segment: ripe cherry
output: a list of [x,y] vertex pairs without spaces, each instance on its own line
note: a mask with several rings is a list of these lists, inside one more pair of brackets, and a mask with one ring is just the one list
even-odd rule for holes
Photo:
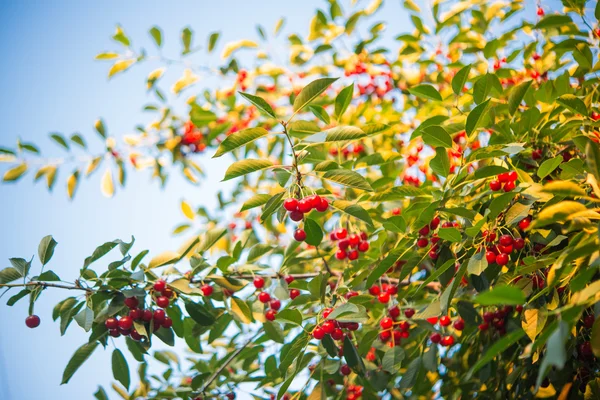
[[538,16],[543,17],[545,14],[544,10],[540,7],[538,7],[536,12]]
[[295,211],[297,210],[298,206],[298,200],[294,198],[289,198],[284,201],[283,205],[286,210],[290,212]]
[[510,182],[506,182],[503,187],[504,192],[508,192],[514,190],[516,186],[514,181],[508,181]]
[[380,321],[380,325],[382,329],[386,330],[392,328],[393,324],[393,322],[392,318],[386,317]]
[[166,317],[166,314],[164,310],[162,309],[155,309],[153,315],[153,319],[155,323],[162,324],[164,321]]
[[357,250],[353,250],[348,253],[348,259],[350,260],[354,260],[358,259],[359,255],[359,254]]
[[297,289],[291,289],[289,295],[292,300],[299,296],[300,295],[300,291]]
[[165,281],[161,279],[154,283],[154,290],[161,292],[166,288],[166,281]]
[[278,311],[281,307],[281,301],[278,299],[272,299],[270,303],[270,308],[273,310]]
[[313,330],[312,334],[315,339],[320,340],[325,336],[325,332],[321,327],[317,327]]
[[342,250],[347,250],[350,246],[350,241],[347,239],[343,239],[338,242],[338,248]]
[[455,340],[453,336],[444,336],[441,340],[440,344],[447,347],[453,345]]
[[494,318],[494,313],[487,311],[483,313],[483,320],[486,322],[491,322]]
[[526,230],[530,225],[531,220],[530,217],[526,217],[525,219],[521,220],[518,224],[519,228],[522,230]]
[[152,310],[148,309],[144,309],[146,310],[143,310],[142,319],[145,322],[149,322],[152,320],[153,316]]
[[405,317],[410,319],[415,314],[415,310],[411,308],[408,308],[404,310],[404,313]]
[[347,253],[343,250],[338,250],[336,253],[336,259],[341,260],[345,259],[347,257]]
[[39,326],[41,321],[39,316],[35,315],[30,315],[26,318],[25,322],[26,326],[32,329],[37,327]]
[[510,181],[509,177],[509,173],[507,172],[503,172],[505,173],[500,173],[497,177],[499,182],[504,183],[508,182]]
[[428,244],[428,239],[424,237],[422,237],[417,240],[417,246],[421,248],[423,248],[427,246]]
[[513,239],[510,235],[506,234],[501,236],[500,235],[499,241],[501,245],[505,246],[509,246],[513,244]]
[[368,289],[370,290],[368,290],[371,295],[375,296],[379,295],[381,291],[379,286],[375,285],[372,286]]
[[361,252],[367,252],[370,246],[368,242],[366,241],[361,241],[358,246],[358,250]]
[[430,232],[430,230],[429,225],[426,225],[418,231],[421,236],[425,236],[429,234]]
[[111,329],[117,329],[118,327],[118,320],[115,318],[111,318],[113,317],[109,318],[105,321],[105,327],[110,330]]
[[255,288],[260,289],[264,287],[265,283],[264,279],[261,277],[255,277],[253,281],[253,286],[254,284]]
[[174,294],[174,291],[167,287],[160,293],[164,296],[168,298],[172,298]]
[[489,184],[491,190],[494,191],[499,191],[501,188],[501,182],[497,180],[491,180]]
[[446,316],[442,316],[439,320],[441,326],[449,326],[451,324],[451,320],[450,317]]
[[525,244],[525,243],[524,239],[520,238],[516,238],[514,241],[514,247],[516,250],[520,250],[524,248]]
[[118,329],[110,329],[109,331],[109,335],[113,337],[115,337],[115,338],[120,336],[120,333]]
[[331,334],[332,339],[337,340],[342,340],[344,336],[343,332],[340,328],[336,328]]
[[398,292],[398,287],[395,285],[391,285],[391,284],[386,288],[386,292],[390,294],[391,295],[396,295]]
[[478,329],[481,331],[487,331],[489,328],[489,323],[487,322],[485,322],[483,323],[479,325],[478,324]]
[[508,175],[508,177],[509,181],[513,181],[513,182],[517,180],[518,179],[518,175],[516,171],[510,171]]
[[131,310],[130,309],[129,316],[134,320],[140,320],[143,318],[144,312],[144,311],[138,308],[136,308]]
[[431,334],[429,338],[431,342],[437,344],[438,342],[439,344],[442,339],[441,333],[435,332]]
[[523,310],[523,306],[521,305],[517,305],[515,308],[515,310],[518,312],[516,313],[521,313]]
[[461,318],[460,318],[456,320],[453,325],[454,329],[459,330],[457,331],[461,331],[464,329],[465,323],[463,319]]
[[383,292],[378,295],[378,301],[381,303],[385,304],[389,302],[390,298],[390,294],[387,292]]
[[294,239],[297,241],[301,242],[305,240],[307,235],[306,236],[306,232],[302,229],[297,229],[294,233]]
[[207,284],[205,284],[201,286],[201,290],[204,296],[210,296],[213,292],[214,291],[213,287]]
[[311,211],[312,207],[311,201],[309,199],[305,198],[298,201],[298,203],[297,208],[299,212],[306,213]]
[[326,334],[331,334],[334,332],[335,328],[335,322],[333,321],[327,320],[329,321],[325,321],[321,326],[323,330],[324,330]]
[[389,314],[391,318],[395,319],[399,317],[400,315],[400,310],[398,306],[394,306],[388,310],[388,314]]
[[347,235],[347,230],[343,228],[340,228],[335,232],[338,239],[345,239]]
[[324,198],[320,198],[320,204],[315,207],[318,212],[325,212],[328,208],[329,204],[328,200]]
[[438,321],[438,317],[430,317],[426,319],[430,324],[435,325]]
[[585,327],[589,329],[590,329],[593,327],[595,320],[595,316],[592,314],[588,314],[588,315],[584,317],[583,322]]
[[173,324],[173,320],[169,317],[165,317],[162,323],[162,327],[166,329],[167,329],[171,328]]
[[349,236],[348,240],[351,247],[357,247],[360,242],[360,236],[356,234],[353,234]]
[[123,330],[129,330],[132,328],[133,324],[133,320],[131,317],[127,316],[123,316],[118,322],[118,327]]
[[[130,332],[130,336],[132,340],[136,341],[140,341],[143,337],[142,335],[137,332],[138,331],[134,329]],[[172,325],[172,320],[171,323]]]
[[277,313],[275,310],[268,310],[265,314],[265,318],[269,321],[274,321]]
[[486,259],[488,263],[488,264],[492,264],[496,262],[496,255],[495,253],[491,251],[487,251],[486,254]]
[[270,302],[271,298],[270,294],[265,292],[261,292],[258,294],[258,298],[261,303],[266,303]]
[[391,331],[387,330],[379,333],[379,338],[382,342],[386,342],[390,339],[392,335]]
[[170,303],[168,298],[164,296],[159,296],[161,297],[156,298],[156,303],[158,307],[162,308],[166,308],[169,306],[169,302]]
[[127,307],[131,309],[137,308],[139,304],[139,301],[137,297],[129,297],[125,299],[124,302]]
[[349,375],[351,372],[351,370],[349,366],[345,364],[340,367],[340,373],[345,376]]
[[291,211],[289,215],[291,220],[297,222],[302,220],[304,215],[304,213],[300,211]]
[[501,266],[508,264],[509,258],[507,254],[505,253],[501,253],[496,256],[496,263]]
[[294,281],[294,277],[289,275],[286,275],[284,279],[288,285]]
[[436,216],[436,217],[433,218],[429,225],[429,227],[432,231],[433,230],[437,229],[440,223],[440,218]]

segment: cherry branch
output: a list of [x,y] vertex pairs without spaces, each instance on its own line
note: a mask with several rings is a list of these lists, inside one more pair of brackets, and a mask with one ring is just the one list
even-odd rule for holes
[[77,283],[73,285],[71,285],[56,283],[40,281],[28,281],[30,282],[15,284],[17,283],[12,283],[0,284],[0,288],[26,287],[32,287],[32,286],[45,288],[48,287],[64,289],[69,290],[80,290],[88,292],[92,292],[94,290],[90,288],[85,288],[81,286]]

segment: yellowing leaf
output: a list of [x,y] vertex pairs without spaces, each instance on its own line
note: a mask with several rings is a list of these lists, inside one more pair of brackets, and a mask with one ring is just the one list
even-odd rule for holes
[[248,305],[242,300],[236,297],[232,297],[231,306],[231,310],[234,317],[243,323],[248,324],[252,322],[252,313]]
[[78,184],[79,176],[79,171],[77,170],[72,174],[71,174],[67,180],[67,190],[69,198],[73,199]]
[[228,58],[232,53],[242,48],[257,48],[258,46],[256,42],[246,39],[242,40],[228,43],[225,46],[221,56],[224,59]]
[[27,171],[28,167],[26,163],[23,163],[7,171],[4,175],[3,180],[6,182],[19,180],[18,179]]
[[523,315],[522,326],[524,330],[530,339],[534,341],[538,334],[541,332],[545,325],[547,319],[547,315],[546,311],[543,307],[542,309],[528,309],[524,310]]
[[193,73],[191,69],[185,69],[182,77],[177,81],[176,81],[172,87],[172,91],[176,94],[179,94],[182,90],[191,85],[195,83],[199,80],[199,77]]
[[158,255],[151,260],[148,265],[148,268],[151,269],[170,264],[172,264],[178,261],[180,257],[180,254],[172,251],[167,251]]
[[124,60],[120,60],[115,62],[111,68],[110,68],[108,76],[110,78],[116,74],[124,71],[128,69],[131,65],[135,63],[135,59],[126,59]]
[[95,59],[98,60],[106,60],[118,58],[119,54],[112,52],[104,52],[96,55]]
[[113,196],[114,192],[114,185],[111,170],[107,169],[102,177],[101,182],[101,189],[102,193],[104,196],[109,198]]
[[181,209],[183,213],[188,219],[192,220],[195,218],[195,214],[192,208],[186,201],[182,200],[181,203]]

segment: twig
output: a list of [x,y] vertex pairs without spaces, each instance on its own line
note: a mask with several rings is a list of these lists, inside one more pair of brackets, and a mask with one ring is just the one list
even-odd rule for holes
[[78,284],[72,285],[61,284],[49,282],[37,281],[28,281],[30,282],[15,284],[17,283],[9,284],[0,284],[0,288],[5,287],[5,288],[20,287],[24,287],[35,286],[44,288],[49,287],[65,289],[70,290],[80,290],[88,292],[94,291],[91,289],[82,287]]

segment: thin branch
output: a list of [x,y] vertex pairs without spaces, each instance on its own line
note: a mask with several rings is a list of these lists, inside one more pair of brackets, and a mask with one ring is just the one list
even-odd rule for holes
[[25,287],[29,287],[33,286],[45,288],[48,287],[59,288],[69,290],[80,290],[88,292],[92,292],[93,290],[89,288],[85,288],[81,286],[77,283],[74,285],[61,284],[57,283],[38,281],[30,281],[26,283],[18,283],[20,284],[14,283],[0,284],[0,288]]

